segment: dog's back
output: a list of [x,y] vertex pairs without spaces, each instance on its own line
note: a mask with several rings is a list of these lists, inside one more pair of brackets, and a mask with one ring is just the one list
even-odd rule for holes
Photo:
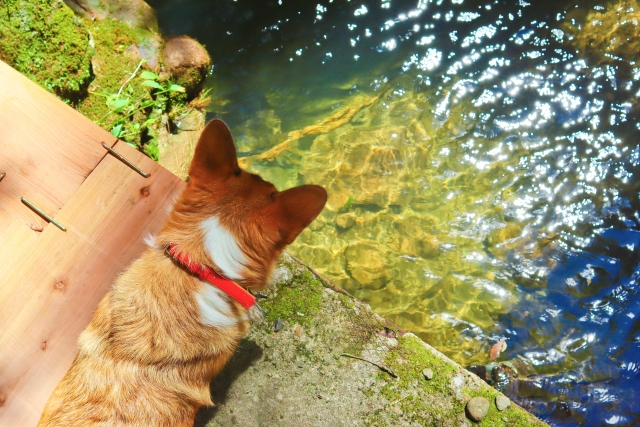
[[116,281],[112,289],[100,303],[92,320],[79,339],[79,352],[72,366],[48,402],[38,426],[191,426],[199,406],[212,405],[209,389],[210,380],[224,365],[250,327],[250,311],[210,283],[202,281],[166,255],[165,248],[172,244],[194,264],[208,266],[248,289],[259,290],[265,286],[278,256],[321,211],[326,201],[326,192],[318,186],[301,186],[279,193],[272,184],[239,168],[231,135],[224,123],[214,120],[203,130],[190,170],[190,182],[155,241]]

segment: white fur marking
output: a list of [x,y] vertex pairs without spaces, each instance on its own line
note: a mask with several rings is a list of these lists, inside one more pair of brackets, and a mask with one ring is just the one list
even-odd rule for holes
[[220,224],[217,218],[213,217],[204,221],[201,226],[205,236],[204,240],[205,246],[215,264],[225,276],[231,279],[242,279],[241,275],[246,259],[234,236]]
[[202,288],[196,293],[195,297],[200,309],[201,319],[202,323],[209,326],[220,328],[224,328],[237,324],[237,319],[231,316],[230,306],[223,296],[223,292],[211,285],[202,282]]
[[157,247],[156,238],[156,236],[149,233],[146,233],[144,237],[143,236],[143,241],[147,246],[155,248]]

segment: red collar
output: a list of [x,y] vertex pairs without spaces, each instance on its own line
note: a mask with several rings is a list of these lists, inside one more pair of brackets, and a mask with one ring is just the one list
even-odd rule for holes
[[255,303],[255,297],[245,289],[233,281],[218,274],[209,266],[192,263],[188,256],[178,251],[176,244],[170,244],[165,247],[165,252],[168,256],[181,264],[191,273],[197,276],[202,280],[208,282],[218,288],[247,309],[251,308]]

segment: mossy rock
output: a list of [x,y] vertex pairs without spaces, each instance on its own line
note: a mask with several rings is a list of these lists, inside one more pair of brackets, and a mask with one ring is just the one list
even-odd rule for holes
[[[580,52],[584,52],[595,61],[601,64],[614,63],[621,64],[620,58],[635,58],[640,47],[640,13],[637,2],[633,0],[607,1],[603,10],[590,10],[585,17],[583,8],[577,8],[569,12],[562,28],[568,33],[570,43]],[[573,17],[579,24],[575,26]]]
[[199,93],[202,87],[204,81],[211,68],[211,60],[205,48],[195,40],[187,36],[170,37],[165,43],[165,63],[174,80],[180,85],[184,87],[190,99]]
[[124,23],[133,28],[150,29],[156,31],[158,27],[156,16],[154,11],[144,0],[65,0],[65,3],[79,15],[87,18],[100,20],[109,18],[117,20]]
[[90,38],[88,30],[83,24],[61,0],[4,0],[0,9],[0,59],[8,63],[34,81],[68,102],[74,103],[84,95],[92,77],[91,60],[93,50],[90,46]]

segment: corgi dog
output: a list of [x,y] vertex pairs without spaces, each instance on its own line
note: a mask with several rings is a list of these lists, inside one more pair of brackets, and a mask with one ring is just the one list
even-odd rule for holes
[[94,426],[161,427],[193,426],[196,413],[201,406],[212,405],[209,384],[215,374],[225,365],[248,330],[254,305],[252,295],[245,290],[259,290],[265,287],[279,255],[322,210],[328,197],[320,186],[304,185],[280,192],[270,183],[239,168],[234,143],[229,129],[221,120],[213,120],[205,127],[197,144],[189,172],[189,182],[151,246],[117,278],[112,288],[101,301],[90,323],[78,338],[79,351],[72,365],[48,401],[38,427],[90,427]]

